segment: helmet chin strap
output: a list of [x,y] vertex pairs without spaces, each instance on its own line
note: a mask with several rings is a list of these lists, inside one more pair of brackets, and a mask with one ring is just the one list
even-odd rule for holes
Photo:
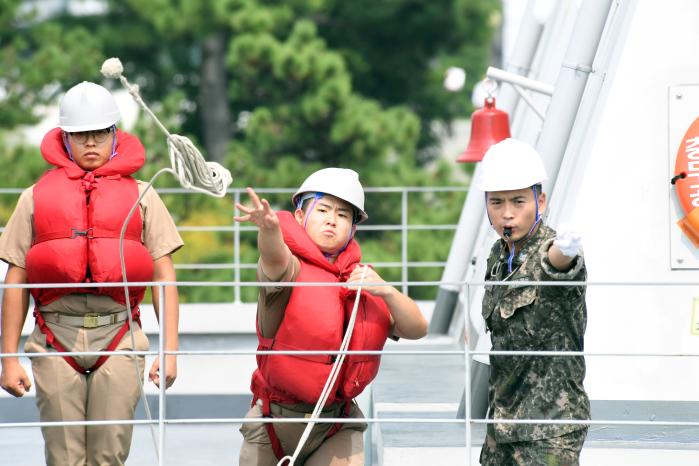
[[109,158],[109,160],[110,160],[117,155],[116,149],[117,141],[117,129],[115,124],[111,126],[111,130],[113,133],[113,141],[111,154]]
[[353,238],[354,235],[356,231],[356,224],[353,224],[350,231],[349,236],[347,240],[340,250],[335,254],[334,254],[323,252],[324,257],[329,260],[330,260],[331,257],[335,257],[340,255],[347,247]]
[[[310,206],[309,205],[308,213],[305,217],[303,227],[305,232],[306,229],[307,223],[307,222],[315,206],[319,200],[323,197],[323,193],[320,193],[316,192],[313,197],[313,200]],[[305,199],[301,198],[299,202],[298,208],[300,209],[302,204]]]
[[535,220],[526,236],[516,241],[508,242],[509,249],[508,264],[508,273],[512,273],[512,264],[514,257],[515,253],[515,249],[516,244],[525,242],[529,238],[530,238],[534,230],[540,222],[541,218],[538,207],[538,196],[537,192],[536,185],[531,187],[533,192],[535,204]]
[[67,137],[67,133],[64,131],[62,131],[62,137],[65,149],[71,161],[74,161],[74,157],[73,157]]
[[338,254],[342,253],[347,247],[352,239],[353,239],[353,237],[356,232],[356,224],[353,223],[353,224],[350,230],[349,235],[347,240],[343,246],[339,251]]

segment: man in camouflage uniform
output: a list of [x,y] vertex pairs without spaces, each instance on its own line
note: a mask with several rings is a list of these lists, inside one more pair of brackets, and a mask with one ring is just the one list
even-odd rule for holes
[[[557,233],[540,222],[546,207],[546,198],[540,186],[547,178],[540,156],[531,146],[513,139],[507,139],[491,147],[482,161],[480,187],[485,192],[487,213],[492,226],[501,238],[493,246],[487,262],[486,281],[585,281],[586,273],[579,237],[571,231]],[[586,320],[585,286],[537,286],[513,284],[509,286],[486,286],[482,309],[495,351],[583,351]],[[589,400],[583,386],[585,362],[583,357],[518,356],[503,355],[490,357],[491,369],[489,385],[489,419],[510,419],[589,420]],[[579,457],[587,432],[585,424],[518,424],[496,423],[489,424],[480,459],[482,465],[566,466],[579,464]]]

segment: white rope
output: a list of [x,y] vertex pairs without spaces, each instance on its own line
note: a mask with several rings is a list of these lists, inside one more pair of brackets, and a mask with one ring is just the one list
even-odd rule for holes
[[103,63],[101,71],[104,76],[112,78],[118,78],[133,98],[154,121],[167,137],[168,148],[172,170],[183,188],[189,189],[222,198],[226,193],[226,189],[232,182],[231,172],[217,162],[207,162],[188,137],[170,133],[145,103],[140,95],[138,85],[131,85],[123,74],[123,66],[118,58],[110,58]]
[[[293,454],[283,457],[277,464],[277,466],[282,466],[285,461],[289,461],[289,466],[294,466],[295,462],[307,440],[315,424],[319,419],[320,414],[334,386],[342,364],[347,353],[342,353],[336,360],[334,364],[316,405]],[[351,338],[359,305],[362,286],[368,266],[366,264],[362,269],[359,286],[357,290],[353,307],[346,331],[339,351],[347,351]]]
[[[129,332],[133,350],[136,348],[133,321],[123,247],[123,243],[126,229],[130,220],[146,193],[152,186],[157,177],[166,172],[170,172],[176,177],[183,188],[192,190],[218,197],[225,196],[227,187],[232,183],[232,176],[226,168],[215,162],[206,162],[200,152],[188,138],[169,132],[145,103],[139,93],[138,85],[131,85],[123,75],[123,66],[118,58],[110,58],[103,63],[101,71],[105,77],[118,78],[134,99],[155,122],[165,134],[167,138],[171,167],[161,169],[153,176],[131,208],[123,223],[119,239],[119,253],[129,325]],[[147,418],[152,422],[152,416],[142,380],[137,358],[134,356],[133,360]],[[156,456],[160,462],[161,454],[153,423],[149,424]],[[166,384],[166,360],[160,360],[160,384]],[[159,319],[165,319],[164,302],[160,302],[159,307]]]
[[[119,239],[119,253],[121,269],[124,285],[125,300],[127,309],[127,314],[129,322],[129,331],[132,347],[135,351],[136,348],[132,310],[130,303],[130,293],[127,285],[125,259],[123,245],[126,229],[136,209],[147,192],[157,178],[162,174],[168,172],[172,173],[171,168],[163,168],[154,175],[136,201],[132,206],[123,223]],[[143,382],[141,375],[141,370],[138,364],[138,360],[135,355],[133,358],[137,381],[138,381],[146,415],[148,421],[152,421],[152,417]],[[155,428],[153,423],[149,423],[150,429],[157,460],[160,461],[160,454],[159,443],[156,436]],[[160,383],[166,383],[165,361],[160,361],[161,373]],[[164,303],[160,303],[160,311],[164,310]],[[160,312],[160,318],[164,318],[164,312]]]

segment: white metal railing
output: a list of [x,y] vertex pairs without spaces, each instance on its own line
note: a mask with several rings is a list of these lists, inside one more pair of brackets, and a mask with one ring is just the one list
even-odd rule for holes
[[[324,351],[314,351],[201,350],[165,351],[165,319],[159,319],[161,324],[159,330],[159,346],[157,351],[146,351],[15,353],[0,354],[0,358],[7,357],[45,357],[112,354],[119,355],[156,355],[163,361],[165,355],[187,355],[203,357],[221,355],[320,355],[356,354],[369,355],[396,355],[400,356],[421,355],[441,356],[452,355],[463,355],[465,368],[464,387],[465,400],[470,400],[471,375],[471,357],[475,355],[558,357],[638,357],[699,358],[699,353],[693,352],[551,351],[472,351],[466,344],[463,349],[443,350]],[[465,424],[466,464],[471,464],[472,426],[479,424],[556,424],[685,427],[699,427],[699,421],[655,421],[602,420],[498,419],[475,419],[471,417],[470,405],[467,401],[465,418],[383,418],[371,417],[361,420],[371,425],[382,423],[407,424],[415,423],[436,424]],[[160,452],[164,452],[166,424],[239,424],[250,420],[244,418],[168,419],[165,410],[165,365],[161,363],[161,381],[158,400],[160,408],[157,419],[137,420],[68,421],[60,422],[16,422],[0,423],[0,428],[55,426],[130,424],[157,426],[159,435],[156,447]],[[672,286],[677,287],[696,286],[695,282],[546,282],[517,281],[518,286],[547,286],[658,287]],[[128,286],[155,286],[159,291],[161,309],[165,309],[164,286],[175,285],[180,287],[227,286],[269,286],[269,282],[132,282]],[[463,281],[451,283],[435,282],[407,282],[408,286],[424,286],[447,285],[462,287],[468,294],[473,287],[491,286],[512,286],[512,282]],[[41,284],[42,288],[122,287],[124,283],[78,284]],[[279,282],[279,286],[285,287],[300,286],[344,286],[340,284]],[[337,423],[356,422],[356,419],[336,418],[325,418],[314,421],[320,423]],[[260,422],[286,423],[310,422],[306,419],[285,419],[271,418]],[[32,288],[38,285],[21,284],[17,285],[0,285],[0,289],[13,288]],[[400,286],[406,282],[389,282],[382,285]],[[159,456],[159,464],[164,464],[164,454]],[[382,283],[364,283],[365,287]]]
[[[189,355],[199,357],[230,355],[236,356],[266,354],[336,355],[340,354],[391,355],[403,356],[418,355],[444,356],[453,355],[464,356],[464,385],[465,400],[470,400],[471,377],[471,357],[478,355],[593,357],[638,357],[697,358],[699,353],[667,352],[597,352],[590,351],[574,352],[550,351],[472,351],[466,344],[464,349],[452,350],[318,351],[193,350],[181,351],[164,351],[164,319],[160,319],[158,351],[115,351],[108,354],[158,356],[162,362],[165,355]],[[409,223],[409,194],[417,192],[466,192],[466,188],[457,187],[431,188],[366,188],[367,193],[394,193],[400,195],[401,211],[399,225],[360,225],[359,229],[367,231],[399,231],[401,235],[401,261],[372,264],[381,267],[401,267],[401,281],[383,283],[398,287],[406,292],[408,287],[437,286],[449,286],[465,289],[469,299],[472,288],[485,286],[485,281],[468,281],[449,282],[437,281],[408,281],[408,269],[422,267],[443,267],[446,262],[426,261],[408,261],[408,232],[419,230],[455,230],[457,225],[415,225]],[[233,261],[229,263],[213,264],[176,264],[177,269],[226,269],[234,271],[234,281],[184,282],[132,282],[128,286],[156,286],[160,295],[161,309],[165,309],[164,286],[173,285],[181,287],[228,287],[234,289],[235,302],[240,302],[240,291],[242,287],[269,286],[268,282],[241,281],[241,270],[257,268],[257,264],[242,262],[240,256],[240,233],[254,231],[256,227],[234,223],[230,226],[179,226],[179,232],[206,232],[215,231],[232,232],[234,236]],[[368,424],[393,423],[465,424],[467,464],[471,464],[471,439],[473,425],[494,423],[505,424],[566,424],[640,426],[674,426],[699,427],[699,421],[639,421],[593,420],[563,421],[539,419],[527,420],[508,420],[472,419],[468,401],[464,418],[382,418],[370,417],[362,420]],[[157,450],[165,452],[165,426],[169,424],[236,424],[247,422],[245,418],[187,419],[168,419],[166,413],[165,373],[162,373],[158,397],[159,411],[157,419],[145,420],[126,420],[0,423],[0,428],[19,427],[126,424],[158,426]],[[667,286],[696,287],[696,282],[529,282],[521,281],[518,286],[636,286]],[[0,357],[46,357],[87,355],[94,356],[107,352],[51,352],[47,353],[0,353]],[[123,283],[107,284],[42,284],[42,288],[122,287]],[[277,286],[342,286],[342,284],[281,282]],[[257,189],[258,194],[292,194],[293,189]],[[190,194],[190,192],[179,188],[159,188],[159,194]],[[244,189],[232,189],[228,191],[235,203],[241,201]],[[309,422],[301,419],[268,419],[264,422],[285,423]],[[323,418],[314,422],[325,423],[353,422],[346,419]],[[7,288],[32,288],[36,285],[0,285],[0,290]],[[22,189],[0,189],[0,194],[19,194]],[[494,286],[511,286],[512,282],[487,282]],[[164,464],[164,454],[159,454],[159,464]],[[165,365],[161,363],[161,371],[165,371]],[[380,285],[368,283],[364,285]]]
[[[389,224],[359,225],[357,230],[366,231],[396,231],[401,232],[401,260],[392,262],[371,262],[375,267],[396,268],[401,268],[401,282],[408,282],[408,269],[413,268],[436,267],[444,267],[447,262],[437,261],[408,261],[408,231],[421,231],[456,230],[457,224],[434,225],[409,224],[409,210],[410,206],[409,193],[432,193],[467,192],[468,187],[454,186],[452,187],[368,187],[364,189],[365,193],[376,193],[400,195],[400,206],[401,215],[400,224],[394,225]],[[231,225],[177,226],[179,232],[233,232],[233,261],[228,263],[202,264],[175,264],[175,268],[179,270],[233,270],[235,283],[241,281],[241,270],[248,270],[257,268],[255,263],[242,263],[240,255],[240,232],[252,232],[257,230],[256,226],[241,225],[231,220]],[[241,202],[243,196],[247,193],[244,188],[227,189],[227,195],[233,198],[231,213],[238,214],[234,204]],[[288,194],[290,198],[296,189],[282,188],[256,188],[257,194]],[[182,188],[157,188],[158,194],[198,195],[198,193]],[[24,190],[19,188],[0,188],[0,195],[19,195]],[[240,286],[233,286],[235,303],[241,302]],[[400,285],[403,292],[407,293],[407,285]],[[4,226],[0,226],[0,233],[5,230]],[[459,216],[457,211],[454,216]]]

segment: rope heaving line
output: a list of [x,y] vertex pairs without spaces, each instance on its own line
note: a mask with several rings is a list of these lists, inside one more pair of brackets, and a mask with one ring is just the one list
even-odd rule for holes
[[[168,150],[170,157],[171,167],[162,169],[155,173],[131,208],[123,223],[119,239],[119,252],[129,324],[129,331],[133,349],[136,348],[133,330],[133,321],[123,247],[123,241],[126,229],[133,214],[140,204],[141,200],[159,176],[167,172],[172,173],[178,180],[182,187],[217,197],[225,196],[227,188],[232,182],[232,177],[229,171],[217,162],[207,162],[188,137],[170,133],[145,103],[140,95],[138,85],[131,85],[123,74],[123,66],[119,58],[109,58],[102,64],[101,71],[104,76],[110,78],[118,78],[133,98],[155,122],[167,137]],[[137,359],[133,358],[147,419],[152,422],[152,417],[142,381]],[[153,424],[149,422],[156,455],[160,461],[161,455]],[[160,384],[166,384],[165,361],[160,361],[161,373]],[[159,321],[164,323],[164,303],[160,302]]]
[[282,466],[288,461],[288,466],[294,466],[295,462],[310,434],[316,422],[320,417],[321,411],[327,400],[340,372],[340,368],[347,354],[344,352],[348,349],[355,323],[359,304],[362,287],[368,267],[369,266],[363,265],[359,285],[357,289],[352,311],[340,349],[341,353],[334,363],[330,373],[316,405],[297,445],[293,455],[283,457],[277,464],[277,466]]

